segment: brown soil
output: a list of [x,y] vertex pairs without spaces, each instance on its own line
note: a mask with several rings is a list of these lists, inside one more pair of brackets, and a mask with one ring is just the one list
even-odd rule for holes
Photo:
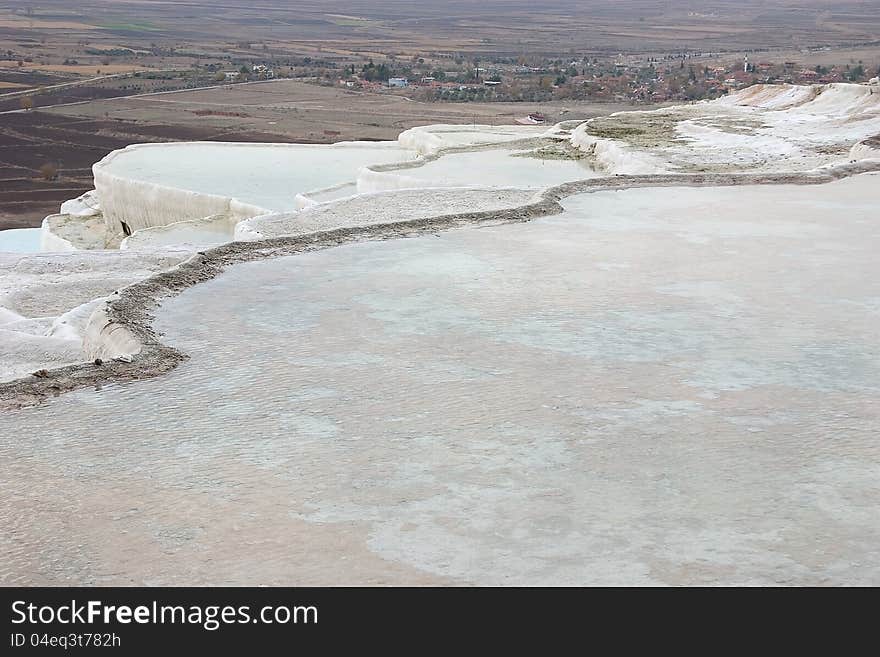
[[[55,105],[105,98],[109,98],[127,95],[129,92],[120,89],[102,88],[95,86],[72,86],[33,96],[31,97],[37,110],[41,105],[47,104]],[[0,99],[0,111],[21,110],[21,100],[18,96],[10,98]]]
[[[0,230],[15,227],[38,227],[45,216],[57,212],[61,202],[78,196],[92,188],[92,165],[114,150],[126,147],[132,143],[149,142],[203,140],[261,142],[292,142],[289,136],[257,131],[230,132],[211,127],[183,126],[140,123],[116,120],[84,119],[37,111],[23,113],[5,114],[0,125]],[[56,181],[41,180],[39,167],[50,162],[58,165],[60,176]]]

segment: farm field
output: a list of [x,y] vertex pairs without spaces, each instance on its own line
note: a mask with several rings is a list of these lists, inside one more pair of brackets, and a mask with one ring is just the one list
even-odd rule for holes
[[536,3],[519,0],[497,0],[479,3],[464,0],[418,3],[396,0],[377,3],[367,0],[349,2],[317,0],[254,5],[242,0],[228,0],[222,4],[95,0],[73,3],[67,0],[33,2],[7,2],[0,6],[0,32],[44,32],[107,43],[139,37],[143,43],[170,37],[186,40],[207,49],[221,45],[224,39],[272,43],[279,47],[294,39],[300,48],[333,53],[368,53],[464,50],[487,53],[544,53],[559,49],[554,44],[568,44],[575,50],[616,51],[685,49],[788,48],[815,41],[834,46],[877,40],[880,18],[870,2],[815,0],[783,0],[770,4],[758,0],[699,2],[693,0],[671,3],[661,0],[640,0],[633,2],[582,2],[559,0]]

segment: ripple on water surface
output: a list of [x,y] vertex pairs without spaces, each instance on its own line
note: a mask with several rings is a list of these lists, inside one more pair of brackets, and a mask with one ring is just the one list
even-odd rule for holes
[[[193,356],[173,373],[158,379],[73,393],[5,418],[0,460],[22,514],[13,516],[22,547],[11,558],[14,572],[28,571],[34,552],[47,543],[64,558],[42,580],[115,581],[118,571],[155,583],[228,582],[426,581],[502,583],[880,583],[880,469],[877,338],[877,237],[870,198],[862,202],[859,185],[812,188],[819,204],[849,201],[831,223],[821,211],[794,213],[791,189],[639,190],[569,198],[565,215],[525,224],[350,246],[298,256],[240,265],[164,304],[157,316],[165,340]],[[76,545],[96,540],[45,532],[60,520],[39,509],[58,481],[70,486],[57,508],[92,517],[100,532],[125,531],[122,554],[105,546],[90,561]],[[132,563],[123,554],[153,544],[180,558]],[[703,203],[716,208],[711,216],[693,214]]]

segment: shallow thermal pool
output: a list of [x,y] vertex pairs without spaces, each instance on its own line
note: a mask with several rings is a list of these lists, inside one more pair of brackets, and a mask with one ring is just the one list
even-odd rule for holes
[[446,154],[419,167],[402,169],[396,173],[422,181],[425,186],[462,186],[540,188],[556,185],[565,182],[601,176],[584,160],[559,160],[517,156],[524,152],[501,149],[494,149]]
[[138,231],[126,241],[124,248],[131,249],[144,248],[153,249],[158,247],[177,246],[187,246],[197,248],[220,245],[230,241],[232,230],[228,222],[222,221],[191,221]]
[[387,145],[351,146],[237,144],[231,148],[229,144],[194,143],[165,144],[119,152],[105,166],[110,173],[131,179],[164,185],[190,191],[229,197],[269,210],[282,211],[294,209],[296,194],[356,179],[359,168],[369,164],[382,164],[415,159],[416,153],[399,148],[390,141]]
[[165,377],[64,395],[39,407],[0,416],[0,483],[7,494],[1,511],[2,583],[152,584],[467,583],[500,584],[880,584],[880,363],[875,342],[880,328],[880,230],[876,214],[877,175],[816,187],[653,189],[587,194],[565,200],[565,214],[524,224],[461,230],[412,239],[367,243],[231,267],[221,276],[165,303],[156,316],[166,339],[193,357]]
[[0,252],[15,253],[32,253],[40,251],[41,239],[41,228],[29,228],[27,229],[14,229],[0,230]]

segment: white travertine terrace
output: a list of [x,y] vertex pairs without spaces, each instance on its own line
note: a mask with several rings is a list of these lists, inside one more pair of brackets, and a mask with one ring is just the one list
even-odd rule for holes
[[118,231],[122,221],[133,231],[211,216],[226,215],[235,221],[263,214],[294,209],[296,194],[330,182],[343,182],[360,167],[372,163],[386,163],[410,159],[415,156],[392,143],[342,143],[324,147],[292,144],[261,144],[193,142],[187,143],[134,145],[110,154],[93,167],[96,188],[109,232]]
[[248,241],[337,229],[354,226],[364,226],[435,217],[441,212],[445,214],[462,214],[477,210],[482,212],[504,210],[520,207],[536,200],[535,191],[518,189],[499,189],[442,188],[438,189],[405,189],[392,192],[378,192],[358,194],[333,202],[313,206],[298,213],[271,214],[239,222],[235,231],[235,240]]
[[[835,84],[809,87],[757,85],[715,101],[644,112],[624,112],[576,124],[568,122],[554,126],[427,125],[402,132],[396,142],[352,142],[329,145],[186,143],[135,145],[112,153],[94,166],[96,190],[62,204],[59,213],[45,218],[41,232],[41,250],[58,253],[49,261],[61,271],[73,267],[84,289],[94,291],[93,296],[75,294],[60,308],[23,311],[8,294],[23,282],[10,260],[2,260],[0,311],[8,366],[2,378],[18,377],[42,359],[34,345],[45,339],[44,364],[71,362],[83,356],[74,344],[56,345],[50,321],[96,297],[112,293],[120,282],[131,282],[197,250],[236,239],[249,241],[348,227],[390,223],[463,213],[505,211],[530,204],[539,191],[565,182],[605,175],[790,171],[809,172],[853,160],[880,160],[880,85]],[[8,250],[33,250],[35,232],[17,236],[7,231]],[[37,256],[20,256],[14,263],[39,267],[46,263]],[[78,329],[64,339],[81,340],[84,332]],[[137,258],[156,262],[145,270]],[[67,262],[60,253],[73,252]],[[91,261],[102,264],[89,271]]]
[[95,311],[100,309],[105,298],[122,288],[175,265],[191,255],[191,251],[167,248],[148,252],[98,251],[79,251],[23,255],[0,253],[0,381],[16,379],[43,368],[82,362],[89,356],[82,345]]
[[[121,241],[119,248],[123,250],[134,249],[153,249],[158,247],[173,246],[197,248],[224,243],[230,241],[230,236],[234,234],[236,226],[246,221],[227,214],[219,214],[200,218],[181,221],[142,229],[135,232]],[[274,213],[266,216],[277,216]]]
[[580,147],[592,151],[599,166],[611,174],[676,172],[799,171],[811,170],[833,163],[863,157],[859,151],[851,150],[855,143],[880,133],[880,85],[836,84],[814,86],[756,85],[716,100],[640,112],[625,112],[589,120],[574,130],[573,141]]
[[501,126],[475,125],[469,126],[436,124],[438,125],[416,127],[402,132],[397,139],[401,147],[414,151],[421,155],[432,155],[451,148],[469,147],[512,142],[531,137],[540,137],[548,133],[548,128],[541,126]]
[[[200,239],[195,227],[209,217],[225,217],[231,238],[237,222],[280,212],[289,213],[361,193],[441,187],[506,188],[538,189],[564,181],[604,174],[643,174],[752,171],[806,171],[852,159],[875,158],[878,146],[869,140],[880,132],[880,85],[833,84],[821,86],[757,85],[717,100],[642,112],[625,112],[590,120],[576,126],[530,126],[442,125],[419,127],[402,132],[396,142],[349,142],[332,145],[185,143],[135,145],[111,154],[94,166],[96,191],[63,205],[59,214],[46,219],[43,232],[43,250],[118,247],[127,234],[188,221],[177,230],[153,230],[127,241],[128,247],[148,248],[154,238],[158,247],[180,237],[185,244],[216,244],[215,221]],[[518,157],[531,148],[529,140],[569,141],[584,159]]]

